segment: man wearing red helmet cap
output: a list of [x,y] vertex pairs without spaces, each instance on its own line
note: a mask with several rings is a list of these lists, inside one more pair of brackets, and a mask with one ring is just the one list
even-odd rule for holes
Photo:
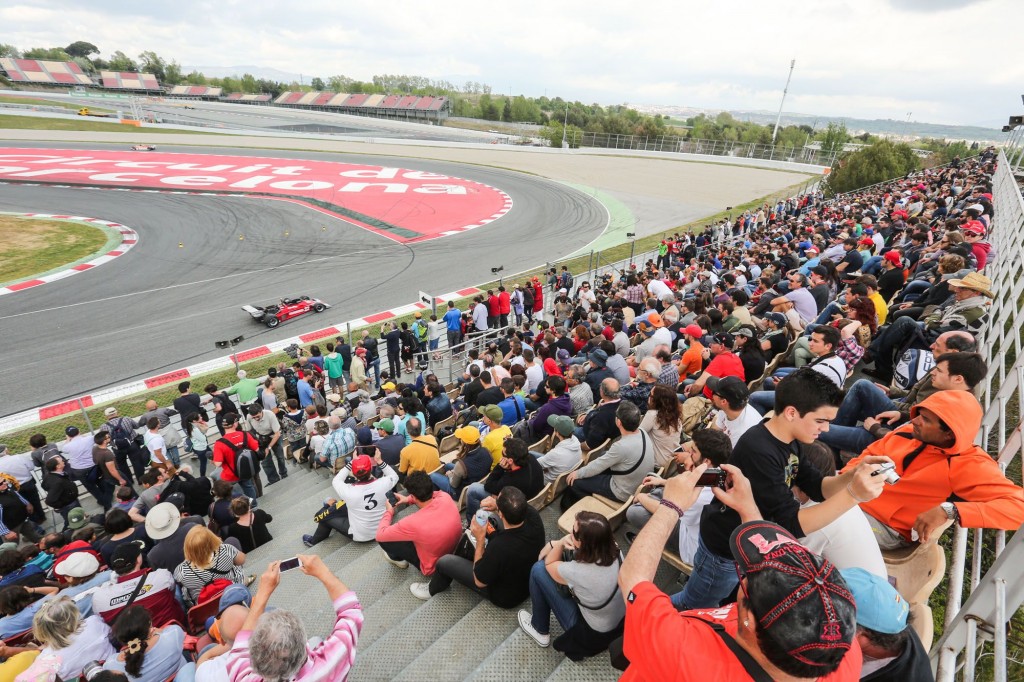
[[992,245],[985,239],[986,231],[983,223],[978,220],[971,220],[960,227],[966,241],[970,246],[977,263],[977,269],[979,272],[983,271],[987,263],[991,260]]
[[393,489],[398,482],[398,473],[382,460],[378,454],[375,460],[367,455],[358,455],[336,475],[332,483],[340,501],[344,501],[348,519],[348,533],[356,542],[366,542],[374,539],[380,520],[386,509],[386,494]]

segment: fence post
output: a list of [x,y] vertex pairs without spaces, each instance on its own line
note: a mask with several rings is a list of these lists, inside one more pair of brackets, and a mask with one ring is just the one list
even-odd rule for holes
[[[594,254],[594,250],[591,250],[589,256],[587,272],[588,272],[588,277],[591,270],[592,270]],[[590,281],[593,283],[593,280]]]
[[82,399],[78,398],[77,402],[82,413],[87,427],[91,433],[95,433],[90,419]]
[[353,344],[352,332],[351,327],[351,323],[347,321],[346,326],[346,335],[349,345],[352,346]]

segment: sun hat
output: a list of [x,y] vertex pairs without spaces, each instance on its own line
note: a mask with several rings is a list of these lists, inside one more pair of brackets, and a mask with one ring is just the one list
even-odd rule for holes
[[962,279],[952,279],[948,281],[949,286],[970,289],[978,292],[990,298],[994,298],[994,294],[991,290],[992,282],[988,277],[977,272],[971,272]]
[[99,569],[99,561],[91,552],[80,551],[69,555],[54,567],[54,572],[59,575],[66,577],[82,578],[90,576],[96,573]]
[[145,518],[145,527],[146,533],[152,540],[161,540],[170,536],[179,528],[181,515],[176,506],[170,502],[161,502],[148,511]]

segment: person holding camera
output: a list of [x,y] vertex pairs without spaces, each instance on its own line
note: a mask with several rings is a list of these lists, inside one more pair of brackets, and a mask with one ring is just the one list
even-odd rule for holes
[[566,632],[554,641],[554,648],[577,661],[605,650],[612,639],[621,634],[625,608],[617,583],[621,559],[611,526],[606,517],[594,512],[582,511],[576,515],[572,532],[558,541],[550,541],[545,545],[531,571],[529,584],[533,611],[519,610],[518,617],[520,627],[542,647],[551,646],[550,617],[552,612]]
[[[275,414],[270,410],[263,409],[260,405],[250,405],[248,409],[247,430],[254,434],[258,441],[259,449],[264,453],[262,459],[262,467],[268,479],[267,485],[272,485],[288,476],[281,438],[282,434],[280,422]],[[275,458],[277,463],[277,470],[275,470]]]

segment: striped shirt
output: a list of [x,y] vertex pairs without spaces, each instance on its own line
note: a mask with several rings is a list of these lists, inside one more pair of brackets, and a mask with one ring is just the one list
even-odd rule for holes
[[[349,591],[338,597],[333,603],[337,618],[333,632],[324,642],[314,648],[307,647],[307,660],[292,679],[296,682],[338,682],[346,680],[354,662],[358,636],[363,623],[363,614],[356,593]],[[242,630],[236,637],[227,657],[227,669],[229,682],[260,682],[263,678],[252,669],[248,644],[253,632]]]

